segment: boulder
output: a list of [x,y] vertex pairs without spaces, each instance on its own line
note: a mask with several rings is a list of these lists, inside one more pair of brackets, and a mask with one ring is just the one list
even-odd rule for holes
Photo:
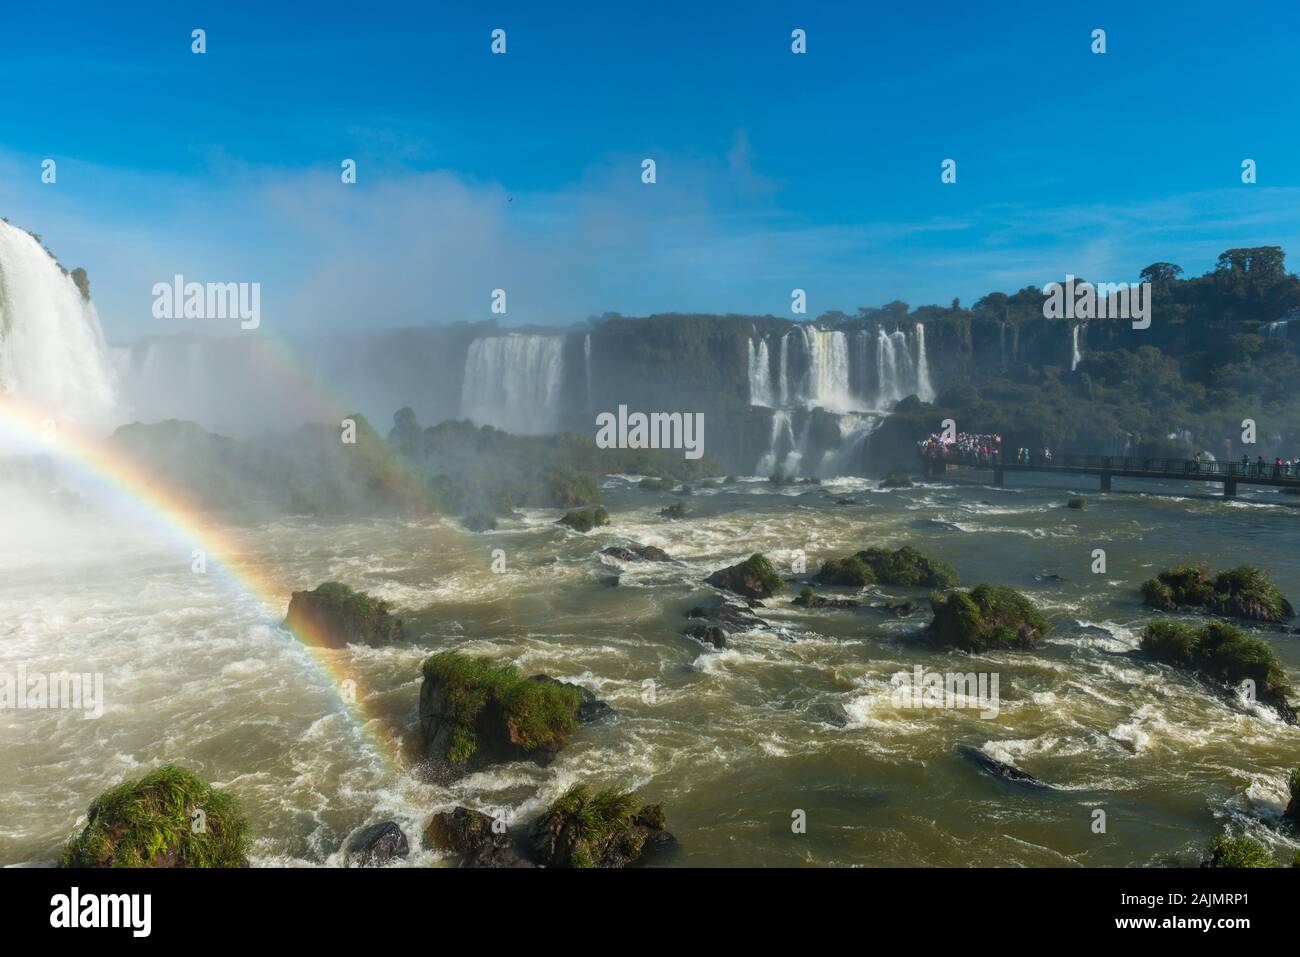
[[974,653],[1000,649],[1030,650],[1050,629],[1050,625],[1029,599],[1009,588],[982,584],[969,591],[955,591],[947,595],[931,595],[934,618],[926,632],[926,638],[937,647]]
[[754,615],[744,606],[722,599],[710,604],[692,607],[687,613],[689,619],[700,619],[718,626],[728,633],[737,633],[758,628],[770,628],[769,623]]
[[332,647],[341,647],[352,643],[380,645],[402,640],[405,636],[402,620],[391,615],[387,602],[377,599],[337,582],[325,582],[312,591],[297,591],[292,594],[284,626],[308,641]]
[[347,845],[346,854],[349,864],[364,866],[383,865],[398,857],[405,857],[410,853],[406,837],[397,823],[392,821],[385,821],[364,827],[354,835]]
[[718,588],[724,589],[749,598],[765,598],[784,588],[784,582],[770,561],[760,553],[756,553],[743,562],[715,571],[706,578],[706,583]]
[[611,789],[592,793],[585,785],[579,784],[572,787],[553,803],[533,825],[530,847],[533,859],[540,865],[548,867],[603,868],[620,868],[644,863],[651,853],[671,846],[676,841],[666,829],[666,820],[662,806],[657,804],[637,807],[636,795]]
[[949,565],[931,558],[908,545],[891,552],[882,548],[869,548],[841,559],[831,559],[824,562],[816,577],[817,582],[827,585],[859,587],[876,583],[895,586],[923,587],[945,589],[955,586],[959,577]]
[[959,745],[957,749],[961,755],[971,761],[987,773],[993,776],[1018,784],[1033,787],[1049,787],[1045,783],[1033,775],[1014,766],[991,757],[981,749],[968,745]]
[[60,863],[64,867],[89,868],[115,867],[186,868],[217,868],[246,867],[248,824],[236,800],[227,793],[215,789],[191,771],[168,764],[138,779],[128,781],[100,794],[89,806],[87,823],[81,832],[69,840],[63,850]]
[[570,510],[556,522],[579,532],[586,533],[597,527],[609,525],[609,515],[605,508],[598,506],[590,509]]
[[791,600],[791,604],[807,608],[850,608],[859,607],[862,603],[856,599],[838,598],[830,598],[815,595],[811,588],[804,588],[797,597]]
[[1142,584],[1142,592],[1146,605],[1165,611],[1195,610],[1255,621],[1279,623],[1295,616],[1294,607],[1280,592],[1263,570],[1245,564],[1222,572],[1212,578],[1204,565],[1184,565],[1165,570]]
[[1276,710],[1284,722],[1297,724],[1297,711],[1290,699],[1294,693],[1289,677],[1274,651],[1267,643],[1226,622],[1212,621],[1200,627],[1178,622],[1161,620],[1150,623],[1145,629],[1140,644],[1140,650],[1154,659],[1189,672],[1216,685],[1230,695],[1246,681],[1252,681],[1256,700]]
[[587,690],[546,676],[524,677],[511,665],[449,652],[431,656],[424,663],[419,712],[424,754],[435,777],[450,778],[501,762],[524,760],[544,766],[550,763],[578,724],[613,714],[612,710]]
[[726,634],[721,627],[715,625],[697,624],[684,629],[683,634],[701,643],[720,650],[726,647]]
[[526,868],[535,866],[519,855],[512,846],[512,839],[506,830],[493,827],[494,820],[486,814],[459,806],[448,812],[441,812],[432,816],[424,832],[425,847],[444,851],[461,857],[459,866],[463,868]]

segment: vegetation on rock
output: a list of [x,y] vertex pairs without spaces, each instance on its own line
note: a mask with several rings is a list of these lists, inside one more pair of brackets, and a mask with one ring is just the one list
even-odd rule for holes
[[878,583],[889,585],[945,589],[955,586],[958,581],[957,572],[945,563],[932,559],[910,546],[904,546],[892,552],[882,548],[869,548],[842,559],[826,560],[815,579],[822,584],[855,587]]
[[904,488],[911,488],[914,484],[910,476],[907,472],[900,470],[893,470],[886,475],[879,483],[879,487],[887,489]]
[[928,630],[928,636],[933,643],[941,647],[976,653],[999,649],[1031,650],[1050,629],[1049,623],[1029,599],[1010,588],[982,584],[969,591],[955,591],[947,595],[932,595],[930,600],[935,616]]
[[1082,510],[1086,508],[1087,500],[1084,496],[1077,495],[1075,496],[1071,496],[1067,501],[1067,507],[1078,510]]
[[533,848],[540,865],[553,867],[594,868],[624,867],[638,862],[647,847],[671,843],[673,837],[666,832],[665,816],[661,805],[649,805],[639,808],[636,794],[610,789],[593,792],[585,785],[577,784],[570,788],[554,802],[533,826]]
[[574,510],[568,512],[557,522],[579,532],[586,533],[597,527],[609,525],[609,514],[603,507],[598,506],[593,509]]
[[1271,581],[1266,572],[1253,566],[1244,565],[1221,572],[1212,579],[1205,565],[1184,565],[1168,569],[1142,584],[1142,593],[1146,604],[1164,611],[1173,611],[1191,608],[1244,619],[1272,622],[1279,622],[1294,616],[1295,609]]
[[523,677],[513,665],[495,663],[491,659],[447,652],[431,656],[424,661],[420,714],[426,746],[453,766],[463,766],[486,748],[491,753],[482,757],[504,759],[512,757],[548,760],[576,726],[582,695],[578,687],[554,680],[537,680]]
[[1199,627],[1175,621],[1154,621],[1145,628],[1140,645],[1142,651],[1159,661],[1185,670],[1206,680],[1233,688],[1246,681],[1253,682],[1255,697],[1262,703],[1276,708],[1289,723],[1295,723],[1295,711],[1288,700],[1293,691],[1290,680],[1275,653],[1266,642],[1248,635],[1236,626],[1221,621],[1211,621]]
[[770,561],[762,553],[755,553],[743,562],[715,571],[706,578],[706,583],[751,598],[759,598],[768,597],[784,588],[785,583]]
[[404,637],[403,621],[390,615],[388,603],[357,591],[339,582],[325,582],[312,591],[299,591],[292,594],[284,626],[305,639],[337,647],[352,643],[377,645],[400,640]]
[[1230,837],[1221,835],[1213,840],[1210,845],[1208,855],[1202,862],[1202,868],[1271,868],[1277,866],[1274,857],[1262,843],[1248,836]]
[[247,866],[247,823],[234,797],[215,789],[191,771],[168,764],[136,780],[125,782],[99,795],[88,808],[88,821],[81,833],[67,842],[61,857],[61,867],[155,867],[218,868]]
[[684,502],[675,502],[659,511],[661,517],[675,520],[687,517],[690,511],[689,506]]

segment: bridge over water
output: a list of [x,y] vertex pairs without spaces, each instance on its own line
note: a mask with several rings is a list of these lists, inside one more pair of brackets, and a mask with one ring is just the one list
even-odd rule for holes
[[1004,486],[1006,472],[1051,473],[1071,475],[1094,475],[1100,478],[1100,491],[1111,491],[1113,477],[1176,481],[1220,482],[1225,497],[1235,497],[1240,483],[1300,490],[1300,465],[1294,465],[1289,469],[1284,465],[1231,462],[1197,462],[1189,460],[1072,455],[1026,461],[1004,461],[997,456],[950,453],[939,455],[923,451],[921,456],[928,478],[942,476],[951,467],[964,467],[992,471],[995,485]]

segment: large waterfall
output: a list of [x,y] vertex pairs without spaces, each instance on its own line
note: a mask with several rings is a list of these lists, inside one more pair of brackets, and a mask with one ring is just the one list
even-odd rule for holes
[[777,404],[776,398],[773,394],[770,367],[770,356],[766,339],[760,339],[756,350],[753,338],[748,340],[748,375],[750,395],[750,404],[758,406],[772,407]]
[[486,424],[516,434],[541,434],[556,431],[560,416],[560,401],[564,372],[563,356],[565,336],[508,334],[476,339],[470,344],[465,364],[461,398],[460,415],[481,425]]
[[[768,336],[750,337],[748,344],[749,404],[774,409],[769,447],[756,466],[760,474],[779,468],[788,473],[806,462],[806,437],[795,438],[791,413],[819,409],[840,417],[843,454],[823,454],[816,467],[819,473],[834,474],[857,458],[870,434],[899,400],[914,394],[924,401],[933,401],[935,395],[926,348],[924,324],[914,323],[910,329],[873,324],[855,330],[823,329],[807,322],[769,346]],[[772,360],[774,351],[777,356],[775,371]],[[807,433],[807,418],[801,432]]]
[[97,429],[115,425],[121,418],[120,400],[114,371],[94,307],[73,281],[29,233],[0,221],[0,394],[12,394],[31,407],[37,415]]
[[1071,327],[1071,371],[1075,371],[1083,358],[1083,353],[1081,348],[1080,339],[1082,324],[1073,324]]

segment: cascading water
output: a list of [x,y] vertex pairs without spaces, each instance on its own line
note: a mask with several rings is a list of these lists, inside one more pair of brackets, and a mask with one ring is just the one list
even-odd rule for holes
[[789,367],[788,362],[789,332],[781,337],[779,360],[780,404],[784,406],[788,405],[790,400],[789,389]]
[[104,429],[120,422],[124,417],[116,376],[94,306],[83,296],[75,283],[29,233],[0,221],[0,394],[12,394],[54,421],[68,421],[85,428]]
[[917,348],[916,375],[916,394],[922,401],[929,402],[935,398],[935,393],[930,379],[925,339],[925,329],[923,324],[917,323],[915,328]]
[[564,370],[563,355],[564,337],[514,334],[474,339],[469,346],[465,364],[460,411],[461,416],[480,424],[487,424],[514,434],[542,434],[557,431]]
[[592,360],[592,340],[590,334],[586,334],[584,338],[584,365],[586,392],[587,408],[588,412],[594,411],[593,397]]
[[756,468],[757,475],[770,475],[774,470],[783,453],[788,454],[794,449],[795,444],[790,413],[779,409],[773,412],[768,452],[763,455]]
[[773,392],[770,369],[770,357],[766,339],[759,339],[757,349],[752,338],[748,342],[748,378],[750,395],[749,400],[751,405],[769,407],[776,406],[776,401]]
[[1071,371],[1074,371],[1082,360],[1083,356],[1080,344],[1080,333],[1082,328],[1082,324],[1075,324],[1071,326]]
[[853,405],[850,393],[850,362],[847,336],[844,332],[821,330],[809,325],[802,328],[808,365],[802,392],[805,404],[809,406],[819,406],[830,411],[843,412],[849,411]]

